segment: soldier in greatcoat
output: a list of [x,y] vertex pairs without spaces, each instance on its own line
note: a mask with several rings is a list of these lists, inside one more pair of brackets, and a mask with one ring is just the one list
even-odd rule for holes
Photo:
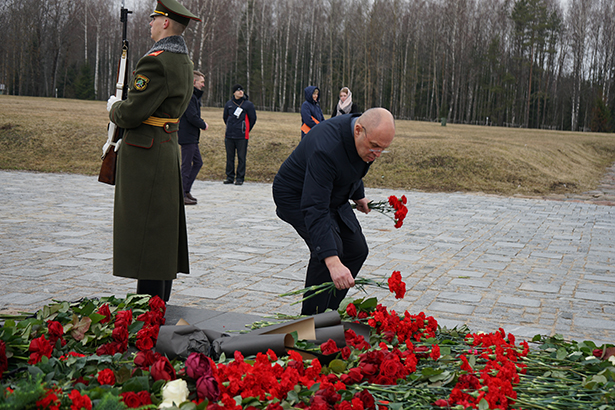
[[118,151],[115,193],[113,235],[113,275],[137,279],[137,294],[159,295],[163,300],[168,301],[172,284],[178,273],[189,273],[187,234],[180,165],[180,154],[177,136],[179,121],[189,102],[193,91],[193,65],[188,56],[188,50],[182,35],[190,20],[201,20],[175,0],[159,0],[151,17],[151,37],[156,44],[139,60],[130,83],[126,99],[121,101],[115,96],[110,97],[107,105],[110,120],[126,130]]

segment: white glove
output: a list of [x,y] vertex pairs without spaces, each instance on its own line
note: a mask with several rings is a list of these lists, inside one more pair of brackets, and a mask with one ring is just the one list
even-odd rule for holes
[[120,98],[116,97],[115,95],[111,95],[108,100],[107,103],[107,111],[110,112],[114,103],[118,101],[121,101]]

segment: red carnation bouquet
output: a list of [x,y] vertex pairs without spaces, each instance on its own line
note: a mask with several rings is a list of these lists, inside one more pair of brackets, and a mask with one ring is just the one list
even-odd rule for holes
[[[368,201],[368,208],[384,215],[392,219],[395,223],[394,227],[399,229],[402,225],[408,211],[406,206],[407,202],[407,196],[403,195],[399,198],[390,195],[387,201]],[[353,209],[357,207],[353,205]],[[389,215],[393,212],[393,216]]]
[[[375,280],[366,278],[355,278],[355,287],[366,293],[364,286],[369,285],[376,286],[382,288],[388,289],[391,293],[395,293],[395,299],[401,299],[405,296],[406,290],[406,284],[402,281],[402,277],[400,271],[394,271],[387,281],[379,282]],[[313,292],[311,294],[298,301],[291,303],[291,305],[300,303],[323,292],[335,292],[336,288],[334,282],[326,282],[321,284],[285,293],[280,295],[281,297],[302,294],[309,292]]]

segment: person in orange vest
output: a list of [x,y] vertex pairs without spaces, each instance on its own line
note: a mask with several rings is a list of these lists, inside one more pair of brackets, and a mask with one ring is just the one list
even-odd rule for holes
[[320,91],[318,87],[314,86],[309,86],[304,89],[305,99],[302,105],[301,110],[302,125],[301,128],[301,138],[303,139],[306,134],[316,125],[325,120],[319,103]]

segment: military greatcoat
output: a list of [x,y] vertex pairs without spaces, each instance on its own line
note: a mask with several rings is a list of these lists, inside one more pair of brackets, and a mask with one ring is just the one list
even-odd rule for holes
[[182,36],[171,36],[159,40],[148,53],[138,61],[125,101],[116,102],[109,112],[110,120],[126,130],[118,152],[115,195],[113,235],[113,275],[143,280],[174,280],[178,272],[189,273],[187,234],[180,166],[181,157],[177,137],[178,121],[189,103],[193,89],[193,65],[187,54],[187,48]]

